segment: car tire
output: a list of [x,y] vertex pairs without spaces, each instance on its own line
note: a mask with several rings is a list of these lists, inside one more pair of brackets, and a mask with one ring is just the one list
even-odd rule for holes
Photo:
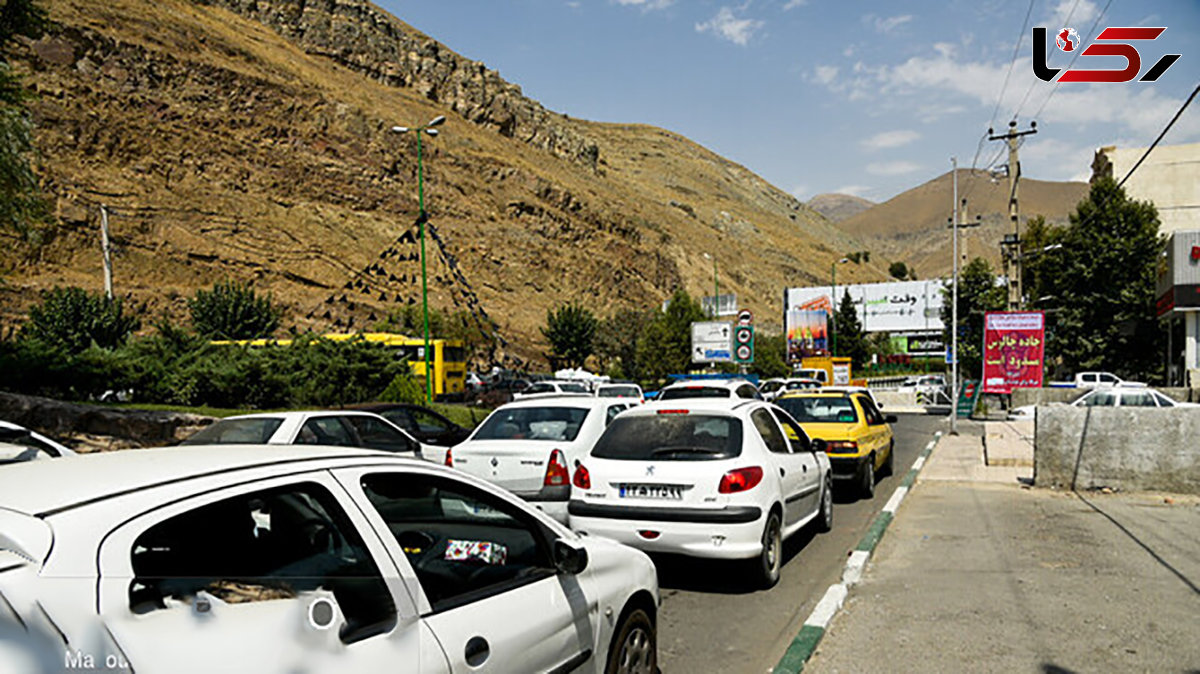
[[888,477],[892,476],[894,473],[894,440],[889,445],[887,457],[884,464],[881,472],[883,476]]
[[654,674],[658,673],[657,654],[656,629],[648,614],[640,607],[629,612],[614,635],[605,669],[606,674]]
[[831,531],[833,526],[833,489],[832,478],[827,475],[825,479],[821,495],[820,510],[817,519],[817,530],[823,533]]
[[780,516],[773,510],[768,516],[764,529],[762,539],[762,549],[759,556],[755,561],[760,586],[764,589],[768,589],[774,586],[779,581],[783,551]]
[[875,490],[875,455],[871,454],[867,459],[862,468],[861,475],[860,494],[862,498],[867,499],[873,498]]

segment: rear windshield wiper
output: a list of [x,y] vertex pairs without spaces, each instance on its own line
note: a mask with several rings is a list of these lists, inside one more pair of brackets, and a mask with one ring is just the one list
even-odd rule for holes
[[651,456],[657,456],[663,454],[688,453],[717,454],[725,453],[725,449],[717,449],[692,446],[675,446],[673,447],[666,447],[657,449],[651,452]]

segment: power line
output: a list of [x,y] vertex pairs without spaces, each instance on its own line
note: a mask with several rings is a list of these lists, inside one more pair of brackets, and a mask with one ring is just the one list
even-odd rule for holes
[[1120,182],[1117,187],[1122,187],[1125,183],[1155,148],[1183,113],[1200,91],[1200,84],[1192,92],[1155,140],[1147,149],[1145,153],[1139,159]]
[[1029,21],[1035,0],[1030,0],[1023,23],[1016,42],[1014,46],[1013,54],[1001,89],[998,95],[994,109],[989,122],[989,126],[993,126],[1000,106],[1015,64],[1025,32],[1028,27]]
[[[1112,4],[1113,0],[1109,0],[1097,16],[1089,30],[1086,38],[1081,39],[1081,43],[1090,40],[1101,20],[1105,15]],[[1056,80],[1050,93],[1032,117],[1037,118],[1046,107],[1057,91],[1062,78]],[[1067,70],[1071,69],[1083,50],[1081,49],[1076,51],[1066,69]],[[1025,94],[1027,99],[1036,83],[1036,81]]]

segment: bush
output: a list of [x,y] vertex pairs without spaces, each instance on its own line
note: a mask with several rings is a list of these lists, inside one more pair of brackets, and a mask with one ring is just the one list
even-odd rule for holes
[[271,298],[258,296],[248,283],[226,282],[216,283],[211,291],[198,290],[188,302],[193,326],[197,333],[210,339],[239,340],[269,337],[279,328],[282,311],[272,303]]
[[23,338],[37,340],[52,349],[71,355],[82,353],[94,345],[103,349],[112,349],[124,344],[127,338],[141,325],[136,317],[123,315],[122,299],[109,299],[98,293],[90,293],[78,287],[55,288],[41,293],[42,303],[30,309],[28,322],[23,326],[21,334]]

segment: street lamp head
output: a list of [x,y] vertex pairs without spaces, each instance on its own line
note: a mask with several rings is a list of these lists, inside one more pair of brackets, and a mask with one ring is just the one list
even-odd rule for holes
[[434,127],[438,126],[442,124],[446,121],[446,117],[443,115],[439,115],[427,123],[425,127]]
[[431,129],[427,128],[426,130],[425,128],[426,133],[431,136],[437,136],[439,132],[438,131],[437,129]]
[[392,132],[397,133],[405,133],[409,131],[409,127],[399,126],[393,126],[391,129]]

